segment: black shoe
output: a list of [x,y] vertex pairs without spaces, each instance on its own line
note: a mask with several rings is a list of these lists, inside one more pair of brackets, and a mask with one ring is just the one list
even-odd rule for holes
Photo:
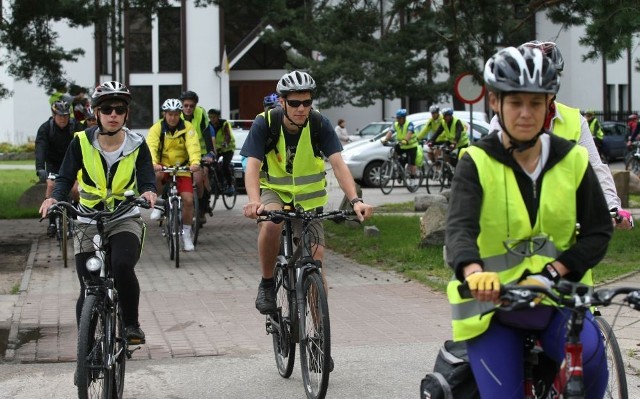
[[74,373],[74,386],[78,386],[78,370],[76,366]]
[[57,230],[55,224],[49,224],[48,228],[47,229],[47,236],[50,238],[56,237]]
[[261,281],[259,287],[257,297],[255,303],[256,309],[262,314],[270,314],[276,312],[277,306],[275,296],[275,289],[273,284],[265,287]]
[[145,334],[138,325],[132,325],[125,328],[125,333],[128,346],[129,345],[137,345],[145,343]]

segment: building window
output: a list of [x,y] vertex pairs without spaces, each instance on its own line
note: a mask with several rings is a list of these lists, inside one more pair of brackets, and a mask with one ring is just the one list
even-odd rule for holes
[[129,46],[130,68],[130,72],[152,72],[152,23],[150,18],[137,9],[131,8],[129,15],[129,36],[127,41]]
[[158,56],[160,72],[179,72],[182,70],[181,65],[182,56],[181,51],[181,41],[180,11],[180,7],[171,7],[158,10],[158,40],[159,52]]
[[130,86],[129,88],[133,99],[130,112],[128,126],[133,129],[149,129],[152,125],[154,120],[153,117],[153,90],[152,86]]

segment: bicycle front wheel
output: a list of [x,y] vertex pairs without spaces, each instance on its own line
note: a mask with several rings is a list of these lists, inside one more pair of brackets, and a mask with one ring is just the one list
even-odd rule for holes
[[441,185],[441,178],[443,171],[443,161],[439,160],[433,163],[428,169],[425,178],[426,189],[429,194],[438,192],[442,190]]
[[454,172],[452,166],[448,163],[444,163],[443,165],[441,177],[440,179],[441,187],[440,191],[442,192],[445,188],[450,188],[451,186],[452,181]]
[[197,246],[198,237],[199,233],[200,221],[200,205],[197,193],[197,188],[194,184],[193,189],[194,194],[193,197],[193,214],[191,226],[192,226],[192,231],[193,237],[192,237],[194,248]]
[[640,176],[640,160],[633,156],[629,159],[629,161],[625,163],[625,169],[630,171],[638,176]]
[[423,171],[421,167],[416,167],[416,172],[415,176],[411,176],[409,170],[409,166],[408,163],[405,168],[406,187],[410,193],[415,193],[422,183],[423,177]]
[[66,209],[64,209],[61,218],[62,231],[61,244],[61,251],[63,262],[64,268],[68,268],[68,239],[70,230],[69,225],[70,221],[67,215]]
[[288,378],[292,373],[295,360],[295,343],[291,335],[292,317],[290,297],[290,292],[286,286],[286,281],[287,277],[286,270],[282,267],[276,267],[274,276],[277,308],[277,313],[271,316],[278,325],[271,334],[272,335],[275,358],[276,363],[279,374],[284,378]]
[[175,267],[179,269],[180,246],[181,234],[181,230],[180,215],[181,211],[178,199],[175,197],[172,201],[172,225],[173,233],[172,231],[173,239],[174,253]]
[[[224,193],[222,197],[224,205],[226,209],[231,210],[235,205],[237,198],[237,193],[234,182],[229,186],[227,186],[228,189],[231,188],[232,192],[232,194]],[[232,173],[232,180],[234,180],[233,175]]]
[[595,316],[595,320],[604,340],[609,376],[608,382],[604,398],[611,399],[628,399],[628,392],[624,364],[620,348],[614,333],[609,323],[601,316]]
[[78,332],[77,351],[77,367],[76,372],[78,392],[79,399],[107,398],[106,394],[108,389],[107,384],[111,381],[106,375],[105,359],[106,355],[105,350],[106,346],[105,327],[105,319],[103,309],[102,302],[96,295],[88,295],[84,301],[80,319],[80,324]]
[[304,297],[303,306],[300,310],[300,358],[303,382],[307,397],[311,399],[324,398],[326,394],[332,365],[330,338],[329,314],[327,298],[321,276],[317,271],[306,276],[303,286],[303,291],[298,294]]
[[390,193],[393,189],[394,184],[395,180],[394,166],[394,162],[390,160],[384,162],[380,168],[380,186],[382,193],[386,195]]
[[123,395],[124,384],[127,355],[127,349],[124,324],[121,307],[119,303],[116,303],[113,321],[114,323],[112,331],[113,337],[111,353],[113,360],[113,393],[112,397],[119,399],[121,399]]

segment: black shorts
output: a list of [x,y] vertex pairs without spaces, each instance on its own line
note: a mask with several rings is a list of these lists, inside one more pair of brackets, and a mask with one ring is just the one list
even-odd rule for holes
[[414,148],[402,149],[398,149],[399,154],[406,154],[407,159],[407,163],[410,165],[415,165],[416,161],[417,147],[412,147]]

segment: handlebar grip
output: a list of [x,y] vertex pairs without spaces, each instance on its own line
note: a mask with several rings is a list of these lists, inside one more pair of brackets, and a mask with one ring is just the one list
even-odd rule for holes
[[473,298],[471,291],[467,282],[466,281],[457,287],[460,297],[464,299],[469,299]]
[[162,198],[157,198],[155,202],[155,205],[160,207],[164,207],[165,203],[165,200]]

